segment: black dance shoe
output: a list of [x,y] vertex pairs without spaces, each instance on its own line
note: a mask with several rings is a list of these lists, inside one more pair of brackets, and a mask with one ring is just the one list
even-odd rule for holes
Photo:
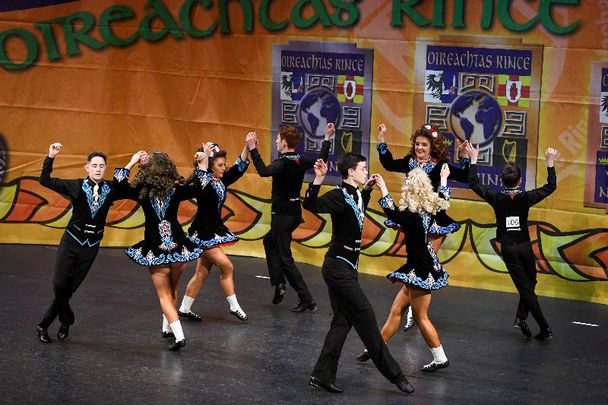
[[162,337],[163,339],[170,338],[174,338],[175,336],[173,332],[171,331],[167,332],[163,331],[162,333]]
[[313,301],[309,303],[304,303],[300,301],[297,306],[292,308],[291,311],[294,312],[300,313],[305,311],[308,310],[312,312],[317,310],[317,306],[315,302]]
[[421,368],[421,371],[426,372],[433,372],[439,369],[445,368],[449,366],[449,360],[439,363],[434,360],[430,363],[425,365]]
[[515,322],[513,326],[520,329],[523,335],[529,338],[532,336],[531,330],[524,319],[516,318]]
[[407,316],[406,314],[406,322],[403,326],[403,331],[406,331],[412,328],[414,324],[414,319],[413,315],[411,316]]
[[279,304],[283,301],[286,291],[285,284],[279,284],[275,286],[275,291],[274,296],[272,302],[274,304]]
[[57,337],[59,341],[62,341],[68,338],[69,334],[69,330],[70,326],[69,324],[61,324],[61,325],[57,333]]
[[189,319],[195,321],[202,321],[202,317],[198,314],[195,313],[191,311],[185,312],[178,311],[178,315],[181,317]]
[[52,341],[48,333],[48,332],[47,328],[44,328],[40,326],[36,326],[36,333],[39,338],[40,341],[44,343],[51,343]]
[[414,392],[416,390],[415,389],[413,385],[409,383],[408,379],[404,376],[403,379],[400,380],[395,383],[400,390],[404,392],[409,394]]
[[343,390],[336,386],[335,384],[322,381],[317,378],[313,376],[311,376],[309,380],[309,386],[315,389],[320,388],[322,388],[329,392],[334,393],[343,393]]
[[371,359],[367,350],[364,350],[361,354],[356,357],[356,360],[360,362],[366,362]]
[[247,315],[240,309],[236,310],[230,310],[230,313],[234,315],[237,318],[242,321],[247,321],[248,319]]
[[539,340],[544,341],[551,339],[553,336],[553,334],[550,328],[545,328],[547,329],[541,329],[540,333],[535,336],[535,339]]
[[186,343],[185,338],[181,340],[173,342],[168,345],[168,349],[171,351],[177,352],[178,351],[183,347],[187,344]]

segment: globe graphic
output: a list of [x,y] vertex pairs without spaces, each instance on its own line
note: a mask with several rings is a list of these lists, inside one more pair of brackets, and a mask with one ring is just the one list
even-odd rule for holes
[[494,98],[485,93],[477,91],[471,91],[461,95],[455,99],[451,106],[450,117],[451,127],[455,135],[476,145],[484,146],[492,142],[499,132],[502,124],[502,113],[500,107]]
[[333,123],[339,125],[341,110],[339,102],[334,94],[326,88],[316,88],[306,93],[300,101],[298,111],[298,121],[308,135],[318,139],[324,137],[325,128],[327,123]]

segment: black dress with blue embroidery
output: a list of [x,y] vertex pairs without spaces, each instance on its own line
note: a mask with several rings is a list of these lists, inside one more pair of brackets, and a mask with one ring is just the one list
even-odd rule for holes
[[[423,163],[409,155],[399,159],[394,159],[386,143],[380,143],[377,147],[379,154],[379,159],[382,165],[387,171],[394,172],[407,173],[416,168],[422,169],[429,177],[433,186],[434,191],[438,190],[440,182],[440,175],[442,164],[448,162],[444,160],[438,160],[431,158],[431,160]],[[460,224],[447,215],[446,211],[440,211],[434,218],[429,234],[436,235],[445,235],[456,231],[460,228]],[[468,183],[470,158],[462,158],[460,161],[460,167],[449,165],[450,170],[449,179],[463,183]],[[394,222],[389,220],[385,224],[391,227],[398,228]]]
[[[389,219],[399,225],[407,234],[405,241],[407,253],[407,262],[394,272],[387,275],[389,280],[415,286],[427,290],[436,290],[448,285],[448,275],[439,261],[428,236],[434,221],[433,215],[425,212],[421,213],[415,213],[408,210],[400,211],[395,205],[390,194],[380,200],[380,205]],[[441,186],[439,190],[440,197],[449,200],[449,188]]]
[[123,168],[115,170],[114,180],[122,197],[139,202],[145,215],[145,221],[144,240],[126,249],[125,253],[138,264],[146,266],[155,266],[186,262],[197,259],[204,251],[186,236],[178,219],[177,215],[179,204],[183,201],[194,197],[198,188],[197,184],[187,186],[183,185],[176,185],[165,198],[150,197],[140,200],[139,196],[140,188],[132,188],[128,182],[129,170]]
[[188,231],[189,237],[195,244],[204,249],[208,249],[224,245],[236,243],[238,239],[224,224],[222,217],[222,208],[227,196],[227,187],[235,182],[242,177],[249,165],[249,161],[243,161],[239,156],[233,166],[226,171],[221,179],[216,178],[211,171],[207,171],[195,170],[193,178],[195,180],[198,188],[196,196],[197,204],[197,212]]

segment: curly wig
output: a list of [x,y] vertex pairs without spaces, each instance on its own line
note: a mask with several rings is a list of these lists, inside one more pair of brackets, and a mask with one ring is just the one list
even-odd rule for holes
[[133,182],[132,187],[141,187],[139,195],[140,200],[150,197],[165,198],[174,187],[176,183],[184,183],[184,178],[180,176],[175,165],[166,153],[158,152],[153,152],[148,158],[146,162],[141,164]]
[[429,142],[431,146],[431,151],[430,153],[431,157],[441,161],[445,161],[449,160],[449,156],[442,133],[438,129],[429,125],[425,125],[416,130],[410,139],[411,143],[411,148],[408,154],[411,157],[415,157],[415,147],[416,139],[420,136],[425,137]]
[[399,201],[399,210],[402,211],[408,210],[412,212],[425,212],[435,214],[439,211],[448,209],[450,205],[449,202],[442,198],[434,191],[429,177],[422,169],[417,168],[409,172],[409,173],[404,179],[404,184],[402,187],[401,197]]

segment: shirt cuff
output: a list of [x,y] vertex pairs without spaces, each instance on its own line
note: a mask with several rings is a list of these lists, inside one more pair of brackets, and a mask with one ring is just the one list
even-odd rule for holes
[[388,147],[386,143],[387,142],[385,142],[378,144],[377,147],[378,152],[383,155],[387,153],[388,151]]
[[114,171],[114,178],[119,182],[129,178],[130,174],[130,170],[125,168],[116,168]]

